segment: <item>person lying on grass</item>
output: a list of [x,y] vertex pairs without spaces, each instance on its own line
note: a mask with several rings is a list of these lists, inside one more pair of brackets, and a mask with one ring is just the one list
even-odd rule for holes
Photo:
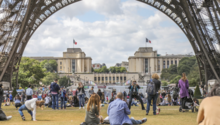
[[21,114],[22,120],[26,121],[25,120],[25,119],[24,115],[22,111],[25,110],[27,110],[30,115],[31,115],[32,119],[30,120],[37,121],[36,118],[36,109],[38,105],[40,107],[44,105],[44,101],[37,101],[37,98],[33,98],[33,99],[26,101],[25,104],[22,105],[19,109],[19,111],[18,109],[20,116]]

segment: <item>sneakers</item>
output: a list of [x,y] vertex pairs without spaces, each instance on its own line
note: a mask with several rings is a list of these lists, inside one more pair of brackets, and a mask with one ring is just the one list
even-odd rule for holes
[[85,108],[83,105],[83,110]]
[[132,119],[134,119],[134,117],[129,118]]
[[144,118],[141,120],[143,124],[144,123],[147,121],[147,118]]
[[144,106],[142,109],[143,110],[145,110]]
[[148,115],[148,113],[145,114]]
[[9,120],[13,117],[11,116],[7,116],[6,119]]
[[23,116],[22,115],[22,120],[25,121],[25,117]]
[[81,109],[81,107],[78,108]]

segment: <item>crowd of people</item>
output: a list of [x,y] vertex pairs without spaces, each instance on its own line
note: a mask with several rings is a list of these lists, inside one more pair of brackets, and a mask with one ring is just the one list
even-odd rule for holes
[[[64,87],[60,87],[57,83],[59,79],[55,79],[51,84],[49,88],[50,92],[43,92],[39,94],[34,93],[30,84],[24,93],[14,96],[13,98],[12,93],[8,92],[5,99],[5,106],[14,105],[18,111],[20,115],[22,120],[26,120],[23,111],[26,110],[30,114],[33,121],[36,121],[36,113],[37,107],[51,107],[53,110],[66,109],[66,107],[79,107],[79,109],[86,109],[85,122],[81,125],[90,125],[91,123],[95,125],[102,123],[114,125],[133,124],[141,124],[147,121],[146,117],[140,120],[136,120],[127,116],[131,114],[131,106],[140,104],[142,110],[145,110],[144,103],[147,103],[146,111],[146,115],[149,115],[150,111],[150,106],[153,106],[153,115],[158,115],[161,109],[157,106],[163,105],[161,106],[168,105],[168,106],[175,105],[180,105],[183,113],[187,108],[186,103],[190,97],[189,84],[185,73],[182,74],[182,78],[180,79],[178,84],[174,87],[171,95],[171,91],[164,91],[160,90],[161,86],[161,82],[159,81],[159,77],[156,73],[152,75],[152,80],[148,83],[146,93],[144,94],[139,92],[140,87],[136,81],[132,81],[132,83],[128,88],[129,90],[128,94],[126,91],[120,92],[113,91],[110,99],[99,89],[97,93],[94,92],[94,86],[89,91],[89,98],[85,97],[85,92],[83,84],[80,81],[78,84],[77,90],[74,96],[69,97],[68,93]],[[220,84],[216,84],[210,94],[209,98],[204,99],[200,106],[197,120],[198,124],[205,125],[217,123],[220,123],[219,119],[215,119],[211,110],[215,106],[211,106],[211,101],[213,105],[218,106],[218,99],[220,95]],[[104,104],[109,104],[108,106],[107,113],[108,117],[104,118],[101,115],[101,108]],[[0,85],[0,109],[2,108],[3,96],[3,91],[1,83]],[[193,102],[199,106],[199,101],[194,98]],[[213,110],[216,115],[218,110]],[[5,119],[9,119],[12,117],[5,117]]]

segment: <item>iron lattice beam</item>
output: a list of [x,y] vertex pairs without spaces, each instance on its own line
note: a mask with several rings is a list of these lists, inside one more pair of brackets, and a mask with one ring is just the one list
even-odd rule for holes
[[[199,65],[201,80],[203,75],[203,72],[205,72],[205,81],[207,82],[208,79],[218,79],[220,82],[220,50],[216,47],[220,45],[220,18],[219,20],[220,11],[219,0],[137,0],[153,7],[157,9],[166,15],[177,24],[189,40],[196,55],[197,60]],[[23,53],[26,46],[28,42],[31,37],[42,23],[52,15],[63,8],[81,0],[0,0],[1,9],[0,12],[3,16],[0,20],[0,81],[7,81],[11,83],[12,73],[20,70],[14,65],[19,65]]]

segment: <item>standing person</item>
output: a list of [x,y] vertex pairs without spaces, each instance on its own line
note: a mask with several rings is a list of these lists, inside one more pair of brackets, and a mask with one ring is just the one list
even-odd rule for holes
[[124,101],[123,100],[123,95],[120,91],[116,96],[117,99],[109,104],[108,108],[107,113],[109,117],[109,119],[110,125],[121,125],[125,124],[127,125],[127,124],[131,125],[136,124],[141,124],[146,122],[147,120],[148,119],[144,118],[141,120],[134,120],[132,117],[131,119],[127,116],[131,114],[131,112],[128,107],[126,102]]
[[126,91],[123,92],[124,100],[126,100],[127,96],[127,95]]
[[77,95],[79,99],[79,108],[80,110],[82,105],[84,110],[84,106],[85,98],[84,97],[85,93],[83,84],[80,82],[79,82],[77,90],[78,90],[78,94]]
[[10,100],[10,103],[11,101],[12,105],[14,105],[13,101],[13,97],[11,91],[9,96]]
[[99,124],[102,117],[100,115],[100,99],[99,95],[98,95],[94,93],[94,95],[93,93],[89,99],[86,109],[86,113],[85,122],[88,124],[92,123],[93,124]]
[[145,108],[143,104],[143,102],[141,98],[138,94],[138,90],[140,89],[139,85],[135,82],[137,81],[133,81],[132,83],[133,84],[129,86],[130,92],[129,105],[129,110],[131,108],[132,98],[135,98],[139,100],[141,104],[142,108],[142,110],[145,110]]
[[[58,93],[60,89],[59,85],[57,84],[58,80],[59,79],[55,79],[54,82],[51,83],[50,88],[51,93],[52,97],[52,109],[56,110],[55,109],[57,108],[59,111],[58,97]],[[56,103],[56,106],[55,105]]]
[[180,88],[180,92],[181,104],[182,112],[185,112],[185,108],[184,110],[185,106],[185,103],[187,99],[188,95],[189,96],[188,92],[189,84],[185,73],[182,73],[182,77],[179,81],[178,87]]
[[9,90],[6,94],[6,102],[10,103],[9,92]]
[[102,100],[102,93],[100,89],[99,89],[97,93],[100,97],[101,102]]
[[36,121],[37,121],[36,118],[36,108],[37,106],[42,107],[40,106],[44,105],[44,101],[37,101],[37,98],[33,98],[33,99],[26,101],[25,104],[22,105],[19,109],[19,111],[18,109],[20,116],[21,114],[22,120],[26,120],[25,119],[24,115],[22,111],[25,110],[29,111],[28,112],[31,116],[32,117],[31,120]]
[[25,98],[25,92],[23,92],[21,96],[22,98],[22,104],[24,104]]
[[103,91],[102,93],[102,97],[101,98],[103,104],[105,101],[105,95]]
[[90,98],[91,96],[94,92],[94,88],[93,85],[89,91],[89,92]]
[[31,88],[31,85],[27,86],[29,87],[26,91],[27,100],[28,100],[32,99],[33,91]]
[[61,105],[61,109],[64,109],[62,108],[66,109],[65,100],[66,91],[62,88],[61,89],[60,93]]
[[2,84],[0,84],[0,111],[1,109],[2,103],[4,99],[3,98],[3,91]]
[[[150,110],[151,100],[153,100],[153,114],[156,115],[156,104],[158,96],[158,91],[159,91],[161,86],[161,82],[158,80],[159,78],[158,74],[154,73],[152,76],[152,80],[153,79],[151,83],[149,83],[148,87],[149,89],[147,89],[148,96],[147,107],[146,114],[147,116]],[[151,94],[150,91],[150,87],[149,85],[153,85],[154,86],[153,88],[155,92],[155,94]]]

